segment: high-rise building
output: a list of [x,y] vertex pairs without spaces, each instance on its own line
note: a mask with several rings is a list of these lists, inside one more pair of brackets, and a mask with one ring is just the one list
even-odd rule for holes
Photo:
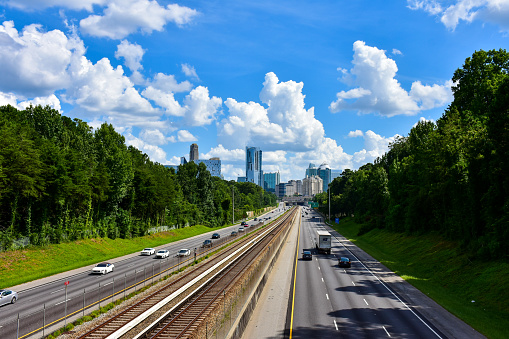
[[[302,181],[300,180],[289,180],[287,186],[287,195],[289,196],[296,195],[302,195]],[[290,189],[289,187],[290,185]]]
[[303,190],[303,195],[306,196],[313,196],[319,193],[323,193],[323,181],[319,176],[313,175],[315,176],[310,176],[305,178],[302,182]]
[[270,192],[275,192],[276,187],[280,182],[280,173],[278,172],[274,172],[272,173],[265,173],[263,174],[264,182],[264,189]]
[[194,144],[191,144],[190,148],[189,161],[194,161],[199,159],[198,145],[196,143],[192,143]]
[[325,192],[328,190],[328,185],[331,183],[332,179],[332,171],[327,163],[323,162],[319,167],[315,167],[315,165],[310,163],[309,167],[306,170],[306,177],[317,176],[323,179],[323,183],[322,191]]
[[[190,158],[189,162],[194,161],[197,165],[200,163],[204,163],[211,175],[222,178],[221,169],[221,162],[220,158],[216,157],[205,160],[198,159],[198,145],[193,143],[190,147],[190,155],[189,153]],[[181,165],[185,165],[188,162],[183,155],[180,159]],[[172,165],[166,165],[166,167],[174,168],[176,172],[178,170],[178,166]]]
[[263,173],[262,168],[262,151],[257,147],[246,147],[246,181],[254,183],[262,187],[264,187]]

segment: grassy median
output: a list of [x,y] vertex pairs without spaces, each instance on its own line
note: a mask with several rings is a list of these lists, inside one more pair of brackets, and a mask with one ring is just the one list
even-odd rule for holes
[[473,259],[468,255],[460,251],[458,244],[446,240],[437,234],[414,236],[390,232],[386,230],[376,229],[360,236],[357,235],[361,225],[356,223],[351,219],[344,219],[332,226],[339,232],[404,279],[429,296],[445,308],[489,338],[508,338],[509,330],[509,263],[503,262],[487,262]]

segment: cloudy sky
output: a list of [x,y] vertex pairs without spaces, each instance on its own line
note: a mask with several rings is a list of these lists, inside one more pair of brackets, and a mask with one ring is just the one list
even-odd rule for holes
[[328,163],[334,170],[355,169],[385,153],[389,145],[398,135],[405,136],[419,120],[437,120],[451,101],[451,79],[453,74],[475,50],[509,48],[509,0],[425,0],[373,1],[355,0],[290,1],[198,0],[174,2],[162,0],[0,0],[0,105],[10,104],[21,109],[30,104],[50,105],[65,115],[82,119],[97,128],[103,122],[111,123],[127,142],[149,155],[152,160],[164,164],[179,164],[180,155],[188,157],[190,143],[199,144],[200,158],[221,157],[224,179],[234,179],[245,174],[245,146],[256,146],[263,149],[264,172],[280,171],[282,180],[303,179],[308,163]]

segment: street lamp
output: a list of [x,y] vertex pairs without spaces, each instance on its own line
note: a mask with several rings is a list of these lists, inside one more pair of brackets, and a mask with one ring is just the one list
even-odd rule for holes
[[330,185],[328,185],[328,191],[329,195],[328,199],[329,205],[329,222],[331,218],[330,217]]

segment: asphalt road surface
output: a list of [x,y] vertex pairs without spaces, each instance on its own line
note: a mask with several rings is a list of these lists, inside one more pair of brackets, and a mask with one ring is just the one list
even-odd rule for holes
[[[446,338],[443,334],[419,314],[404,304],[401,299],[349,252],[336,238],[332,237],[332,250],[330,255],[317,253],[314,247],[316,230],[325,230],[323,220],[313,217],[318,215],[306,208],[307,214],[303,213],[299,239],[299,244],[295,283],[295,294],[293,310],[291,334],[291,338],[395,338]],[[351,268],[339,268],[337,259],[342,256],[349,257],[352,263]],[[301,260],[303,250],[311,250],[314,258],[310,261]]]
[[[19,293],[19,299],[15,304],[11,304],[0,307],[0,338],[7,339],[21,337],[28,333],[41,328],[43,324],[49,324],[51,319],[60,319],[66,314],[70,314],[72,309],[80,309],[85,302],[88,306],[88,300],[95,300],[100,294],[102,298],[133,284],[142,280],[181,262],[183,259],[175,257],[179,249],[186,248],[191,250],[191,255],[185,259],[193,259],[195,247],[200,252],[200,247],[205,239],[210,239],[212,233],[218,233],[222,236],[218,241],[224,241],[230,238],[231,231],[239,229],[240,224],[219,230],[215,230],[205,234],[173,243],[157,247],[156,251],[164,248],[170,251],[170,257],[166,259],[157,259],[153,256],[141,256],[139,252],[120,258],[108,260],[115,265],[114,272],[104,275],[92,275],[91,271],[94,265],[75,270],[11,288]],[[271,217],[270,221],[284,212],[284,208],[278,208],[262,217]],[[56,327],[63,327],[64,323],[62,320]],[[257,221],[249,221],[249,225],[257,224]],[[112,300],[104,300],[102,305],[106,304]],[[41,336],[43,332],[38,332],[37,337]],[[51,333],[47,329],[45,334]],[[20,319],[18,327],[18,315]],[[246,232],[250,231],[249,227]]]

